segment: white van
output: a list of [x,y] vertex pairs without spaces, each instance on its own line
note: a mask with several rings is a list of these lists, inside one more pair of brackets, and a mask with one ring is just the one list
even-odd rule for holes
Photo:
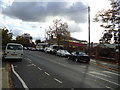
[[4,54],[3,58],[4,56],[4,59],[21,59],[22,61],[23,55],[23,46],[21,44],[13,43],[8,43],[6,46]]

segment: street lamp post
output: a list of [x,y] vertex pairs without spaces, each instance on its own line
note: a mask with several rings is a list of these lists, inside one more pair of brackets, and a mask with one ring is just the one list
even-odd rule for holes
[[88,5],[88,44],[89,42],[88,47],[88,54],[90,58],[90,7]]

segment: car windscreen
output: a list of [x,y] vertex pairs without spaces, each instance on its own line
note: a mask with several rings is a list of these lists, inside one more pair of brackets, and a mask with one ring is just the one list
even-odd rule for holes
[[22,50],[24,48],[20,45],[8,45],[7,48],[9,50]]
[[85,55],[87,54],[83,52],[79,52],[80,55]]
[[64,50],[63,51],[63,52],[68,53],[68,51]]

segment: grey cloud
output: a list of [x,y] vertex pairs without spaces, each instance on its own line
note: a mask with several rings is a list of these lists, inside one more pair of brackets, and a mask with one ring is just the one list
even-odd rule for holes
[[77,23],[73,23],[69,24],[69,29],[72,33],[75,32],[82,31],[80,27]]
[[12,29],[13,36],[17,37],[16,36],[22,35],[22,30],[16,29]]
[[69,2],[13,2],[12,6],[10,6],[2,10],[2,13],[11,17],[16,18],[22,19],[24,21],[33,21],[31,22],[43,21],[41,22],[45,21],[46,17],[49,16],[59,16],[67,18],[70,20],[73,20],[78,23],[83,23],[87,21],[86,16],[87,12],[83,12],[87,10],[88,9],[84,10],[81,10],[87,8],[87,6],[86,6],[81,2],[77,2],[72,5],[71,6]]

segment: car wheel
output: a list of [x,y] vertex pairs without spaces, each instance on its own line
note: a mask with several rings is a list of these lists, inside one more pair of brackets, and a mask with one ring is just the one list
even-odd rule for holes
[[2,56],[2,61],[5,62],[7,60],[3,57]]
[[20,63],[23,59],[19,59]]
[[70,59],[69,55],[68,57],[67,57],[69,61]]
[[85,62],[89,64],[90,61],[87,61]]

